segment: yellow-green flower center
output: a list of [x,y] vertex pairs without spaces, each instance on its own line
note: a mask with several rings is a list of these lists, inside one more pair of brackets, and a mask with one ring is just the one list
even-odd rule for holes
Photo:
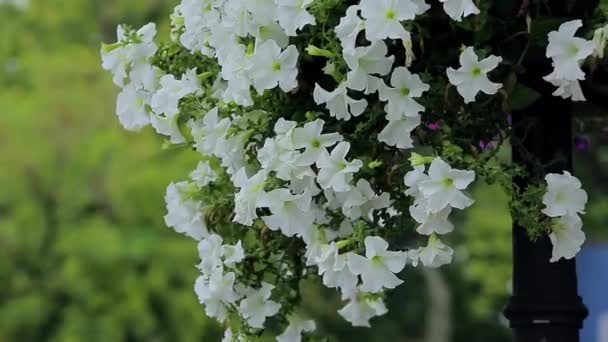
[[397,14],[394,10],[390,9],[385,12],[385,17],[387,20],[391,20],[395,19],[395,18]]
[[375,255],[377,256],[374,256],[371,260],[371,262],[375,264],[379,264],[383,263],[383,257],[381,256]]
[[280,71],[282,67],[283,66],[279,63],[275,61],[272,64],[272,70],[276,71]]
[[407,87],[402,87],[400,90],[401,95],[404,96],[408,96],[410,93],[410,89]]
[[475,77],[480,76],[482,74],[482,70],[478,67],[474,67],[471,71],[471,74]]
[[314,148],[320,148],[321,146],[321,142],[317,139],[313,139],[311,142],[311,146]]
[[455,181],[451,178],[447,177],[442,180],[442,185],[447,188],[453,186],[454,182]]
[[578,54],[580,50],[579,49],[575,44],[570,44],[568,48],[568,53],[572,56],[574,56]]

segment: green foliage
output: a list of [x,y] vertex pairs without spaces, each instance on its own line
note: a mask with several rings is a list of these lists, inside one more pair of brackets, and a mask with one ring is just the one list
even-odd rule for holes
[[82,1],[33,1],[32,7],[23,13],[2,8],[0,14],[0,113],[0,152],[2,156],[0,182],[0,341],[185,341],[220,340],[221,333],[215,323],[205,318],[192,288],[198,256],[189,239],[177,235],[165,227],[162,218],[164,207],[162,195],[167,183],[181,176],[181,170],[195,166],[193,155],[177,155],[157,150],[160,142],[149,132],[137,136],[123,132],[113,116],[115,91],[106,75],[99,70],[98,43],[100,36],[99,27],[107,19],[112,26],[127,13],[144,13],[161,3],[152,1],[107,3]]

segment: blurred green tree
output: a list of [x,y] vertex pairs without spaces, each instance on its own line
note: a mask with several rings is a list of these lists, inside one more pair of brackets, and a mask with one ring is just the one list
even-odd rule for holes
[[178,156],[159,149],[161,142],[151,134],[137,136],[124,132],[113,117],[115,90],[99,66],[98,46],[101,38],[114,33],[104,30],[120,21],[141,22],[160,19],[157,15],[169,13],[170,7],[163,1],[96,1],[66,0],[62,1],[34,1],[24,12],[0,5],[0,153],[0,170],[0,341],[184,341],[219,340],[222,333],[214,322],[205,318],[192,288],[196,273],[197,254],[195,244],[164,227],[162,219],[164,185],[183,176],[183,171],[195,167],[194,156]]

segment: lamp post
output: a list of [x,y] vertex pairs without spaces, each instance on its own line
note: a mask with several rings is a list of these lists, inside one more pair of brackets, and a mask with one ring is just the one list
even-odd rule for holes
[[[549,262],[552,251],[552,245],[547,235],[533,242],[529,239],[524,228],[514,225],[513,230],[513,294],[504,311],[505,316],[509,319],[515,342],[579,342],[579,331],[588,312],[578,292],[575,260],[562,260],[555,263]],[[523,76],[523,82],[542,93],[540,100],[522,112],[513,113],[513,135],[521,144],[514,144],[513,160],[535,172],[528,161],[530,156],[544,165],[543,173],[559,173],[572,170],[572,109],[571,102],[551,95],[553,88],[541,78],[550,72],[551,67],[547,59],[541,60],[530,60],[525,63],[526,72]],[[575,1],[554,0],[549,3],[554,16],[564,18],[584,18],[598,5],[596,0]],[[514,181],[520,186],[526,186],[527,179],[518,179]]]
[[[579,342],[579,331],[582,327],[582,323],[587,314],[587,310],[578,293],[575,260],[564,260],[554,263],[549,262],[552,251],[552,245],[547,235],[534,242],[530,241],[524,228],[517,226],[513,226],[513,294],[505,310],[505,316],[509,319],[514,335],[514,340],[518,342]],[[544,96],[524,113],[514,113],[513,122],[515,129],[514,134],[522,139],[522,148],[526,150],[514,149],[513,157],[516,162],[526,165],[524,154],[530,153],[543,164],[551,163],[543,172],[560,172],[572,169],[572,120],[571,109],[568,102],[551,96]],[[519,186],[525,186],[526,179],[518,179]],[[519,125],[525,119],[528,126],[525,133],[523,125]]]

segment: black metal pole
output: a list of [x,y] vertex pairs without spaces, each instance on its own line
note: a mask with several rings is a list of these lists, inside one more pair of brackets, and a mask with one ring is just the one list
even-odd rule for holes
[[[552,245],[547,235],[534,242],[530,241],[524,228],[514,225],[513,230],[513,293],[503,313],[509,319],[515,342],[579,342],[579,331],[588,312],[578,292],[575,260],[562,260],[553,264],[549,262],[552,252]],[[545,58],[536,60],[528,60],[525,66],[527,72],[520,78],[525,84],[541,92],[542,97],[533,105],[522,112],[513,113],[513,137],[522,144],[513,143],[513,161],[528,168],[531,173],[559,173],[572,170],[572,105],[570,101],[552,96],[553,87],[541,79],[550,72],[551,66]],[[597,4],[596,0],[580,0],[569,6],[568,1],[556,0],[550,2],[554,16],[585,19]],[[546,166],[541,170],[534,169],[531,157]],[[518,179],[514,181],[521,187],[525,187],[528,179]]]
[[[552,245],[547,235],[532,243],[522,227],[513,226],[513,294],[505,310],[505,316],[510,320],[515,342],[579,342],[579,331],[587,314],[587,310],[578,294],[575,260],[563,260],[550,264]],[[523,149],[514,148],[513,158],[515,162],[532,167],[527,161],[530,155],[544,164],[554,162],[543,170],[545,173],[554,172],[560,173],[572,169],[572,117],[569,102],[550,96],[545,96],[524,113],[514,113],[515,136],[523,140]],[[525,178],[516,181],[523,187],[526,183]]]

